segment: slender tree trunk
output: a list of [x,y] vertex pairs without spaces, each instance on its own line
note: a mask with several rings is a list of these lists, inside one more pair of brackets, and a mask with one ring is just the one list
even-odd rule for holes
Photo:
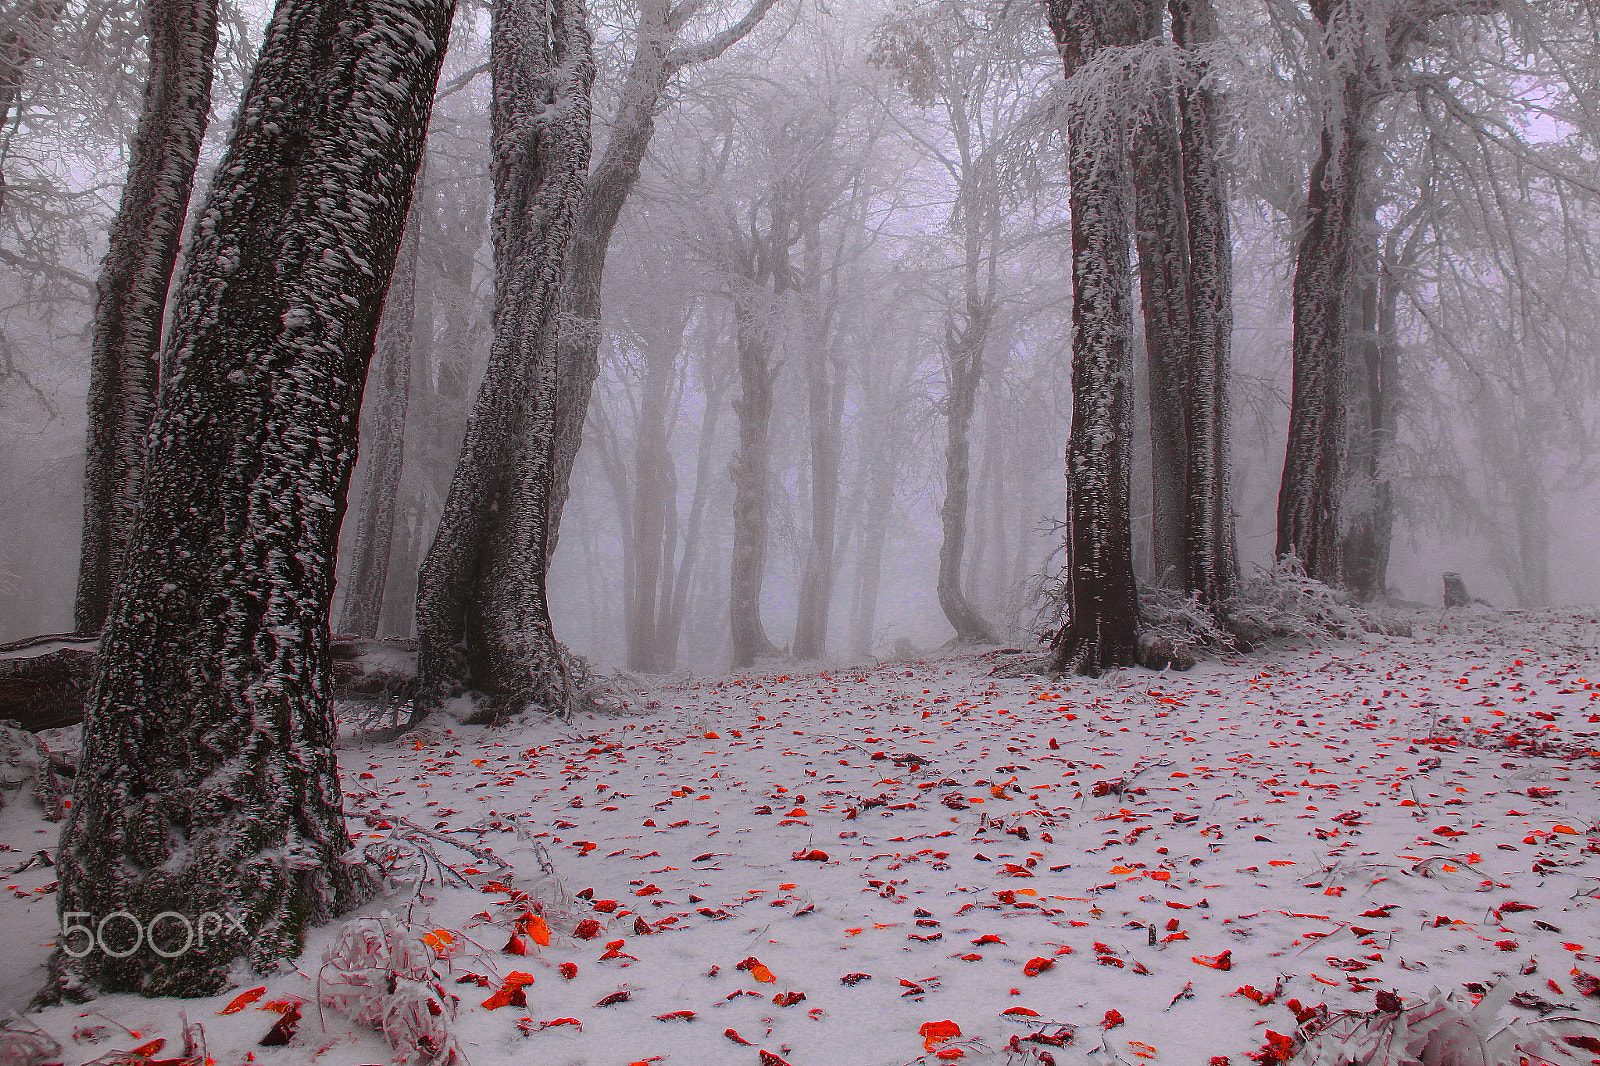
[[[732,403],[739,422],[739,446],[729,467],[735,491],[729,601],[733,669],[753,667],[758,657],[781,655],[768,637],[761,619],[760,600],[765,571],[769,512],[769,443],[774,384],[777,371],[772,364],[772,344],[766,314],[770,309],[760,282],[740,281],[734,300],[741,395]],[[775,221],[775,232],[783,227]]]
[[563,263],[583,193],[589,150],[589,92],[595,68],[582,0],[496,0],[491,38],[494,212],[492,224],[496,272],[495,333],[488,365],[436,536],[418,580],[419,669],[424,687],[437,690],[460,678],[489,698],[478,719],[496,722],[528,705],[564,710],[569,696],[565,666],[551,626],[545,591],[557,397],[556,334]]
[[882,561],[895,499],[895,465],[889,449],[879,444],[869,471],[870,487],[864,525],[856,562],[856,593],[852,616],[852,650],[857,657],[864,658],[871,655],[874,641],[877,606],[881,581]]
[[703,518],[711,488],[711,459],[723,397],[723,387],[715,379],[705,388],[705,406],[697,455],[695,481],[687,526],[683,538],[683,555],[676,568],[660,634],[658,658],[663,673],[676,669],[683,625],[685,619],[691,586],[700,553]]
[[374,375],[377,387],[370,435],[371,451],[361,493],[350,569],[338,633],[371,639],[376,637],[388,579],[396,511],[403,467],[410,372],[415,332],[418,249],[418,210],[414,201],[385,301],[376,341]]
[[[124,912],[157,939],[121,958],[96,949],[76,959],[58,948],[47,998],[99,991],[204,997],[224,990],[242,958],[261,972],[300,953],[305,930],[364,898],[367,880],[342,858],[349,849],[333,747],[328,620],[336,545],[355,448],[360,399],[382,302],[401,236],[453,9],[449,0],[284,0],[275,11],[199,224],[176,304],[137,517],[97,659],[73,801],[57,855],[63,925]],[[188,948],[166,912],[187,916],[208,934]],[[226,916],[212,930],[204,915]],[[118,929],[118,948],[133,937]]]
[[[89,422],[84,489],[84,522],[74,620],[75,631],[83,635],[97,634],[104,623],[121,566],[143,471],[145,437],[154,408],[163,315],[193,185],[199,149],[208,122],[218,15],[217,0],[149,0],[145,18],[149,40],[149,67],[140,124],[131,147],[128,175],[102,267],[90,355]],[[14,27],[0,42],[0,95],[8,109],[20,87],[20,69],[14,62],[24,53],[27,34]],[[61,5],[30,4],[36,29]]]
[[[841,371],[830,352],[831,316],[813,308],[816,323],[808,339],[806,362],[811,479],[810,535],[802,575],[793,646],[794,657],[801,660],[821,659],[826,653],[827,633],[835,575],[835,543],[837,535],[841,452],[840,397],[843,387]],[[812,234],[808,279],[821,276],[820,241]],[[810,294],[813,301],[822,298],[814,289]]]
[[[1077,110],[1067,118],[1073,273],[1073,420],[1067,451],[1068,620],[1053,639],[1049,664],[1055,671],[1094,675],[1134,663],[1139,616],[1132,566],[1129,518],[1131,405],[1129,216],[1132,194],[1124,133],[1117,127],[1094,129]],[[1049,19],[1069,77],[1104,48],[1133,45],[1139,38],[1139,21],[1133,0],[1091,3],[1087,0],[1050,0]]]
[[663,583],[670,583],[675,553],[677,495],[675,466],[670,449],[670,423],[674,420],[677,405],[672,395],[687,317],[685,309],[669,333],[651,343],[644,355],[646,364],[639,405],[633,486],[631,566],[625,571],[624,588],[629,669],[649,673],[666,672],[659,658],[661,618],[668,595]]
[[[1276,555],[1298,557],[1308,575],[1334,585],[1341,580],[1340,494],[1343,484],[1346,423],[1344,373],[1349,298],[1354,264],[1356,221],[1354,211],[1364,177],[1368,92],[1363,71],[1343,73],[1339,94],[1323,123],[1318,158],[1311,169],[1302,236],[1298,246],[1293,284],[1293,374],[1288,443],[1279,494]],[[1328,1],[1313,7],[1326,32],[1337,32]]]
[[683,67],[716,58],[754,29],[777,0],[755,0],[740,21],[699,46],[684,46],[677,42],[685,23],[701,6],[691,0],[643,0],[633,59],[622,90],[610,140],[588,180],[586,194],[571,246],[563,298],[564,321],[558,347],[558,402],[550,522],[552,552],[568,495],[571,470],[582,441],[584,423],[599,365],[602,278],[611,236],[638,177],[666,85]]
[[949,326],[946,341],[946,376],[949,383],[947,405],[947,433],[945,455],[945,498],[940,511],[942,532],[936,593],[942,610],[955,632],[956,644],[995,643],[991,628],[961,592],[961,576],[966,534],[970,476],[970,450],[969,430],[982,373],[983,352],[993,311],[990,304],[969,298],[966,319],[960,331]]

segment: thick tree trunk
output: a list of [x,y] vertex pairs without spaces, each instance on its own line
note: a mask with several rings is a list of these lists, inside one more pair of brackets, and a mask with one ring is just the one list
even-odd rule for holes
[[[1126,137],[1118,127],[1093,129],[1077,109],[1067,118],[1073,271],[1073,420],[1067,451],[1068,620],[1054,638],[1048,665],[1055,671],[1094,675],[1134,663],[1139,617],[1132,567],[1129,518],[1131,412],[1129,215],[1131,192]],[[1133,45],[1139,38],[1139,21],[1133,0],[1091,3],[1087,0],[1050,0],[1049,18],[1069,77],[1104,48]]]
[[[260,971],[299,954],[305,929],[364,898],[367,880],[341,857],[349,850],[332,742],[328,619],[336,544],[356,442],[360,395],[385,290],[401,236],[452,12],[450,0],[283,0],[273,16],[196,234],[175,310],[137,516],[98,656],[72,805],[57,857],[62,919],[82,925],[125,911],[133,921],[106,933],[120,950],[136,926],[161,932],[122,958],[96,948],[74,959],[82,937],[65,936],[47,998],[96,989],[157,995],[210,996],[226,988],[242,958]],[[154,921],[166,911],[185,916],[207,933],[186,950],[176,925]]]
[[460,679],[489,698],[478,720],[496,722],[528,705],[564,711],[570,695],[564,662],[550,622],[545,587],[550,545],[547,538],[555,446],[557,325],[563,263],[582,196],[589,155],[589,92],[595,68],[582,0],[497,0],[491,37],[494,212],[492,224],[496,271],[495,334],[488,364],[436,536],[420,575],[418,603],[419,666],[423,685],[438,688]]
[[1303,232],[1298,248],[1292,291],[1293,317],[1293,374],[1288,443],[1279,494],[1276,555],[1298,557],[1308,575],[1333,585],[1341,580],[1340,498],[1346,449],[1344,375],[1349,296],[1353,274],[1356,220],[1353,210],[1361,189],[1365,165],[1365,115],[1369,96],[1362,73],[1345,73],[1339,97],[1323,124],[1318,157],[1310,173]]
[[[1133,142],[1133,174],[1136,234],[1146,363],[1148,370],[1151,456],[1152,544],[1155,581],[1170,588],[1188,590],[1191,586],[1188,545],[1190,360],[1190,255],[1176,87],[1168,85],[1156,98],[1154,115],[1139,127]],[[1147,36],[1162,33],[1158,19],[1155,27],[1144,27]],[[1146,13],[1160,16],[1159,8],[1151,8]]]
[[[1231,240],[1225,175],[1218,159],[1218,103],[1211,88],[1188,85],[1178,95],[1179,136],[1189,268],[1188,310],[1186,452],[1187,499],[1185,503],[1188,582],[1184,587],[1216,610],[1238,594],[1239,564],[1231,491],[1231,438],[1229,384],[1233,322]],[[1170,0],[1174,39],[1180,47],[1192,49],[1212,43],[1218,36],[1217,19],[1210,0]]]
[[549,526],[552,552],[558,535],[560,520],[569,492],[571,470],[582,441],[583,427],[599,365],[602,278],[611,236],[638,175],[654,129],[654,120],[665,86],[682,67],[714,59],[753,30],[777,0],[755,0],[739,22],[702,44],[690,46],[677,42],[685,23],[702,5],[691,0],[643,0],[636,37],[634,56],[622,90],[610,140],[587,182],[586,195],[570,249],[563,299],[564,320],[558,344],[558,404]]
[[[1353,339],[1351,358],[1353,383],[1349,409],[1351,484],[1342,560],[1344,585],[1366,602],[1384,597],[1387,585],[1386,577],[1394,517],[1392,489],[1385,470],[1388,452],[1396,433],[1398,417],[1399,362],[1395,332],[1398,291],[1388,271],[1390,257],[1373,248],[1367,258],[1359,285],[1357,338]],[[1375,230],[1376,220],[1369,215],[1366,222]]]
[[[149,40],[149,67],[140,124],[131,147],[128,174],[100,276],[91,352],[83,533],[74,616],[75,631],[86,636],[100,632],[119,575],[143,471],[145,438],[155,403],[162,320],[192,189],[199,149],[208,122],[218,17],[218,0],[149,0],[145,18]],[[15,30],[0,51],[9,60],[17,47]],[[11,76],[0,72],[0,92]]]
[[403,465],[411,363],[415,332],[418,249],[418,212],[414,202],[384,305],[377,336],[373,377],[377,387],[373,411],[369,462],[362,486],[351,565],[337,633],[369,639],[376,638],[389,574],[395,519]]

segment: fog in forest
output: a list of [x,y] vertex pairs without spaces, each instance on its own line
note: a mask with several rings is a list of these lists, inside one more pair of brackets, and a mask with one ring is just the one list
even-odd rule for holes
[[[1063,567],[1064,459],[1073,410],[1071,244],[1060,101],[1061,63],[1041,4],[947,2],[826,4],[781,2],[736,46],[678,71],[663,91],[641,170],[612,235],[603,277],[600,364],[548,580],[556,637],[595,662],[653,672],[727,670],[743,370],[758,347],[772,387],[759,619],[775,651],[841,662],[936,648],[956,635],[938,597],[953,416],[971,404],[960,463],[968,473],[955,587],[1001,645],[1031,646],[1044,589]],[[1594,74],[1519,56],[1515,28],[1485,20],[1472,29],[1433,24],[1369,113],[1359,236],[1368,249],[1351,284],[1347,405],[1366,404],[1366,344],[1388,348],[1399,378],[1384,384],[1396,427],[1368,478],[1353,416],[1343,492],[1349,523],[1383,484],[1393,530],[1379,595],[1439,605],[1445,570],[1500,608],[1600,602],[1596,375],[1600,341],[1595,264]],[[94,0],[61,16],[7,106],[0,258],[0,641],[72,629],[78,564],[94,286],[138,117],[146,62],[135,10]],[[1291,394],[1292,282],[1331,65],[1307,45],[1310,14],[1295,4],[1222,2],[1208,80],[1219,101],[1232,249],[1231,484],[1242,570],[1272,565]],[[491,344],[493,309],[485,10],[459,9],[416,191],[414,306],[401,464],[378,634],[411,637],[417,570],[432,541]],[[599,1],[590,10],[597,60],[593,166],[600,165],[634,57],[639,5]],[[195,206],[221,151],[267,12],[227,7]],[[1131,510],[1135,574],[1154,584],[1149,389],[1136,296]],[[380,398],[377,358],[367,385],[360,460],[350,484],[332,618],[338,633]],[[1594,26],[1538,6],[1556,46],[1581,51]],[[711,3],[691,28],[703,40],[733,24],[736,5]]]

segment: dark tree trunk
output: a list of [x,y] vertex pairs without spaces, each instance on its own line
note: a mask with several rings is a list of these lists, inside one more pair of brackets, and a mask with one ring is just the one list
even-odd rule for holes
[[[1288,442],[1278,501],[1276,556],[1297,556],[1308,575],[1333,585],[1341,580],[1340,502],[1346,446],[1346,405],[1344,375],[1349,298],[1354,267],[1356,217],[1354,209],[1361,190],[1367,145],[1365,123],[1369,94],[1364,71],[1347,71],[1324,120],[1318,157],[1310,172],[1302,237],[1298,245],[1292,291],[1293,321],[1293,372]],[[1332,0],[1319,0],[1312,8],[1330,41],[1342,32]]]
[[[1189,269],[1187,379],[1185,531],[1188,555],[1188,582],[1184,587],[1215,610],[1238,594],[1239,566],[1231,487],[1229,380],[1233,323],[1231,242],[1225,174],[1218,160],[1218,105],[1214,92],[1203,84],[1185,86],[1178,96],[1179,134]],[[1170,0],[1174,41],[1182,48],[1193,49],[1214,42],[1219,32],[1211,0]]]
[[[122,561],[143,471],[144,441],[155,403],[162,320],[192,189],[199,149],[208,122],[218,15],[217,0],[148,0],[149,68],[140,123],[131,147],[128,175],[100,275],[91,353],[83,533],[74,616],[75,631],[86,636],[98,633],[105,620]],[[0,51],[10,61],[17,46],[15,29]],[[5,92],[10,75],[0,72],[0,92]]]
[[[1215,151],[1216,106],[1212,93],[1196,84],[1202,72],[1196,69],[1161,94],[1154,115],[1141,126],[1134,139],[1134,175],[1142,305],[1150,385],[1154,570],[1158,581],[1199,596],[1206,605],[1218,607],[1237,592],[1237,566],[1228,478],[1227,369],[1231,337],[1231,259],[1224,182]],[[1207,0],[1173,0],[1170,6],[1175,44],[1188,50],[1216,38],[1215,16]],[[1145,37],[1163,32],[1160,8],[1146,7]]]
[[376,638],[388,580],[395,519],[403,466],[411,361],[415,333],[419,211],[414,201],[380,320],[372,375],[377,387],[370,436],[369,461],[361,492],[350,570],[338,631],[341,635]]
[[90,990],[204,997],[224,989],[242,958],[259,971],[299,954],[305,929],[362,900],[367,879],[341,857],[349,850],[334,752],[328,621],[336,544],[355,447],[361,393],[384,294],[401,236],[452,12],[450,0],[284,0],[274,14],[196,233],[176,305],[137,516],[98,656],[72,805],[57,855],[63,921],[127,912],[145,928],[168,910],[202,923],[206,913],[235,916],[184,953],[176,929],[163,925],[162,953],[145,947],[119,959],[97,949],[75,959],[58,949],[48,998]]
[[[1134,663],[1139,617],[1132,567],[1129,517],[1131,409],[1129,216],[1132,196],[1125,135],[1119,127],[1093,129],[1076,108],[1067,118],[1073,271],[1073,421],[1067,449],[1068,620],[1054,637],[1049,662],[1052,670],[1092,675]],[[1139,38],[1139,17],[1133,0],[1091,3],[1086,0],[1050,0],[1049,16],[1068,78],[1104,48],[1134,45]]]
[[587,182],[586,195],[570,249],[563,298],[564,324],[558,343],[558,404],[549,526],[552,551],[558,535],[561,515],[568,497],[571,470],[582,441],[583,427],[599,365],[602,278],[611,236],[638,177],[666,84],[684,67],[716,58],[752,31],[777,0],[755,0],[740,22],[698,46],[677,41],[686,21],[702,6],[695,0],[643,0],[636,37],[634,56],[622,90],[611,138]]
[[549,553],[548,520],[555,448],[557,315],[564,259],[582,197],[589,156],[589,92],[595,68],[582,0],[497,0],[491,37],[494,212],[492,224],[496,269],[495,340],[437,533],[420,574],[418,604],[419,665],[422,685],[438,689],[460,679],[489,698],[478,720],[496,722],[528,705],[564,711],[570,695],[565,666],[551,626],[545,589]]
[[[18,108],[24,94],[26,68],[41,51],[68,7],[66,0],[23,0],[11,14],[0,32],[0,130],[11,128],[18,116]],[[0,170],[0,212],[4,209],[6,186],[3,170]]]
[[965,322],[959,330],[948,326],[945,347],[946,378],[948,382],[945,463],[945,498],[940,511],[942,532],[936,593],[942,610],[954,630],[957,644],[995,643],[989,625],[963,594],[961,584],[962,563],[965,546],[970,476],[970,426],[982,373],[983,351],[993,313],[992,303],[974,298],[968,300]]

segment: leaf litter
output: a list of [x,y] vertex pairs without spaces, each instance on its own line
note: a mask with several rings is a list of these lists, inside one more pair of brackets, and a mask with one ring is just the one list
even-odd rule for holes
[[[641,713],[503,728],[441,727],[340,754],[356,852],[380,866],[390,892],[344,922],[315,931],[294,971],[242,983],[213,1002],[101,997],[92,1011],[143,1037],[177,1036],[202,1017],[208,1056],[219,1066],[386,1061],[573,1064],[696,1063],[895,1066],[913,1063],[1435,1063],[1600,1062],[1600,663],[1496,616],[1493,634],[1465,625],[1204,662],[1185,674],[1130,671],[1098,679],[996,679],[982,656],[795,675],[752,674],[660,683]],[[115,1053],[116,1030],[85,1026],[86,1008],[63,1006],[28,1016],[77,1063]],[[298,1027],[257,1011],[260,998],[296,1005]]]

